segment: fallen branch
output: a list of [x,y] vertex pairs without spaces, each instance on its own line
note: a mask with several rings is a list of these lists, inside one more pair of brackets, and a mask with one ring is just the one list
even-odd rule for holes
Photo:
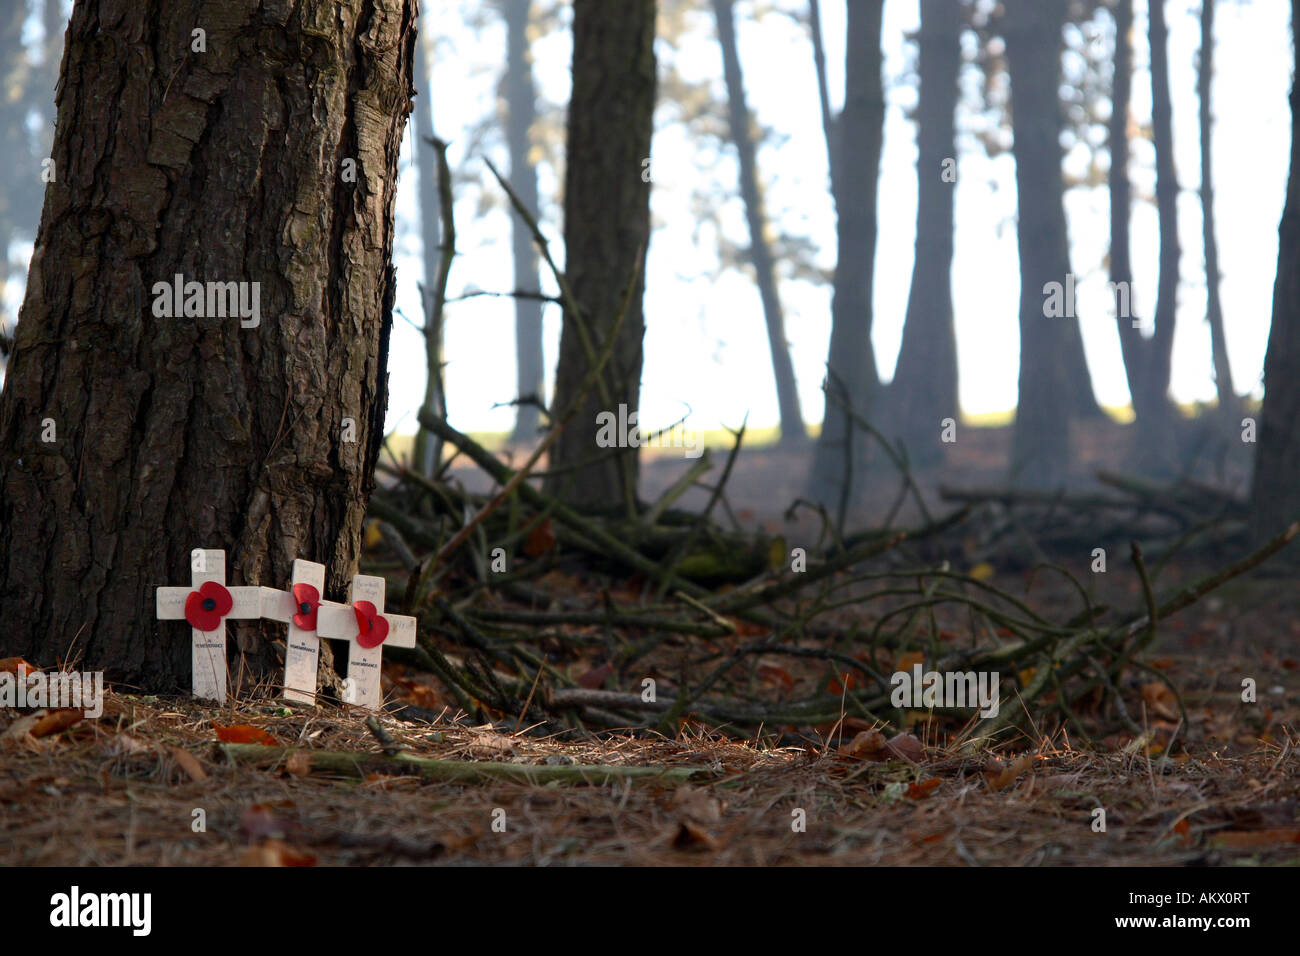
[[310,771],[360,778],[377,773],[413,775],[445,782],[476,782],[509,781],[539,785],[548,783],[585,784],[601,785],[609,781],[638,778],[682,782],[711,772],[706,768],[688,767],[602,765],[534,765],[497,762],[461,761],[418,757],[402,751],[392,755],[358,752],[316,751],[251,744],[224,743],[217,745],[218,754],[234,765],[273,770],[283,765],[291,755],[300,752],[310,754]]

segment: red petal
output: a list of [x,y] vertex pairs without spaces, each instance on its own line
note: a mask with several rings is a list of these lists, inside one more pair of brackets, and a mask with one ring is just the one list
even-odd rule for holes
[[357,642],[361,647],[369,649],[377,646],[385,640],[388,634],[388,622],[380,615],[372,602],[364,601],[356,601],[353,606],[358,623],[358,631]]
[[354,614],[357,621],[359,636],[363,636],[369,633],[373,616],[373,605],[368,602],[358,602],[353,605]]
[[313,585],[303,583],[293,585],[292,591],[296,604],[308,603],[314,609],[320,604],[319,592]]
[[228,590],[222,584],[210,581],[205,583],[200,587],[199,592],[204,598],[211,598],[216,602],[215,613],[219,616],[223,617],[233,609],[233,599]]
[[381,615],[376,615],[370,625],[368,633],[359,634],[357,640],[359,646],[369,649],[379,645],[388,637],[389,626],[387,620]]
[[213,611],[209,611],[203,608],[202,603],[206,598],[199,592],[192,592],[186,597],[185,610],[185,616],[188,623],[194,628],[201,631],[208,632],[215,631],[221,622],[221,615]]

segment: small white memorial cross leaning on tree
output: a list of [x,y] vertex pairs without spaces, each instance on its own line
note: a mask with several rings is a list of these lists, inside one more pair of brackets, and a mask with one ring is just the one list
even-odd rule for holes
[[225,551],[212,549],[194,549],[191,553],[191,587],[159,587],[156,591],[156,617],[161,620],[186,620],[192,627],[192,683],[194,696],[221,702],[226,700],[227,676],[225,622],[227,618],[239,620],[261,618],[262,588],[255,586],[225,587]]
[[382,702],[380,674],[383,646],[414,647],[416,643],[416,619],[411,616],[384,614],[385,582],[382,577],[358,574],[353,577],[349,592],[349,603],[345,605],[321,605],[317,613],[317,635],[322,638],[350,641],[348,668],[345,697],[346,702],[377,710]]
[[284,698],[312,704],[316,696],[319,643],[317,632],[317,618],[325,583],[325,567],[321,564],[298,559],[293,562],[291,589],[287,592],[267,587],[262,588],[262,617],[288,624],[285,654]]

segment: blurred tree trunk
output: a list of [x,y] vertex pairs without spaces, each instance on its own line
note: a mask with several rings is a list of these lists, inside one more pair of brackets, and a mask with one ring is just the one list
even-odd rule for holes
[[[539,206],[537,178],[530,156],[530,133],[536,117],[536,94],[532,74],[528,37],[530,0],[504,0],[504,10],[507,27],[508,52],[505,85],[511,185],[525,207],[536,216]],[[538,299],[515,297],[517,396],[543,402],[544,384],[542,304]],[[516,214],[512,219],[512,245],[515,291],[539,291],[538,256],[530,230]],[[517,405],[513,442],[530,443],[537,441],[540,419],[539,405],[525,402]]]
[[884,108],[881,41],[883,0],[859,0],[847,6],[845,104],[835,123],[834,138],[838,157],[832,162],[837,220],[837,261],[832,300],[832,324],[827,363],[826,400],[822,429],[815,446],[808,496],[826,506],[849,507],[866,494],[866,432],[855,426],[846,408],[867,421],[880,386],[871,338],[874,261],[877,237],[877,189],[883,134]]
[[[443,337],[442,318],[437,307],[435,287],[440,266],[442,238],[439,192],[437,149],[434,143],[432,72],[426,53],[427,38],[419,36],[415,45],[414,77],[422,87],[414,108],[416,138],[415,147],[421,238],[423,281],[421,288],[427,375],[425,393],[421,410],[442,420],[446,415],[445,387],[442,373],[443,359]],[[414,467],[423,475],[432,476],[437,470],[441,458],[442,440],[422,427],[416,433],[413,453]]]
[[[953,258],[954,194],[956,187],[955,111],[958,97],[957,79],[961,61],[962,5],[947,0],[922,7],[919,36],[919,98],[916,112],[918,159],[918,201],[914,264],[900,351],[893,379],[888,390],[889,425],[904,437],[912,461],[918,464],[935,464],[942,460],[941,421],[958,415],[958,371],[953,312],[951,272]],[[947,182],[943,176],[945,160],[953,160],[952,175]]]
[[[358,561],[362,520],[382,437],[394,282],[391,260],[397,158],[410,99],[416,4],[403,0],[356,4],[365,16],[340,16],[337,0],[302,0],[294,6],[241,0],[204,19],[206,52],[193,52],[194,10],[187,4],[115,4],[78,0],[67,32],[53,151],[59,178],[48,186],[9,374],[0,401],[0,653],[21,655],[44,667],[66,659],[152,691],[190,684],[190,639],[184,623],[155,621],[155,588],[189,583],[191,548],[225,548],[229,582],[285,586],[295,557],[325,562],[332,597],[339,598]],[[187,281],[260,283],[260,323],[246,328],[239,317],[157,317],[155,287],[179,274]],[[274,661],[255,624],[235,631],[246,656],[235,677],[262,678]],[[53,420],[55,441],[43,441],[44,420]],[[356,160],[351,182],[344,160]]]
[[1021,282],[1019,306],[1020,347],[1018,404],[1013,435],[1012,476],[1026,486],[1055,487],[1065,483],[1068,474],[1070,419],[1079,406],[1078,382],[1070,373],[1069,356],[1077,349],[1078,319],[1045,316],[1045,283],[1065,283],[1070,270],[1067,229],[1064,212],[1060,138],[1061,122],[1058,95],[1064,5],[1033,0],[1007,0],[1004,32],[1011,87],[1018,208],[1018,243]]
[[1129,108],[1131,100],[1133,0],[1118,0],[1114,12],[1117,31],[1109,138],[1111,164],[1107,180],[1110,200],[1110,279],[1114,286],[1115,316],[1130,397],[1135,418],[1136,437],[1129,464],[1137,470],[1159,474],[1169,474],[1177,458],[1172,407],[1166,395],[1168,378],[1164,388],[1152,384],[1159,364],[1154,357],[1161,344],[1156,338],[1144,338],[1132,302],[1132,273],[1130,249],[1131,187],[1128,170],[1129,150]]
[[1140,403],[1136,401],[1138,436],[1134,459],[1135,466],[1146,472],[1159,475],[1173,475],[1178,467],[1175,408],[1169,396],[1172,350],[1175,329],[1180,266],[1177,207],[1178,186],[1173,159],[1172,118],[1167,51],[1168,35],[1164,12],[1164,0],[1152,0],[1149,4],[1149,41],[1151,53],[1152,117],[1156,172],[1156,197],[1160,235],[1157,295],[1154,318],[1154,332],[1145,350],[1146,357],[1139,387],[1146,393]]
[[[650,156],[656,83],[654,0],[574,0],[572,84],[568,121],[565,185],[565,273],[581,315],[565,312],[552,407],[558,415],[578,398],[577,390],[613,329],[625,299],[630,301],[605,373],[552,447],[551,469],[575,467],[573,472],[548,478],[547,489],[572,504],[598,510],[635,506],[638,449],[629,446],[613,454],[597,445],[597,414],[605,410],[618,417],[621,404],[629,417],[637,411],[642,361],[644,268],[650,232],[649,185],[642,181],[642,160]],[[637,276],[629,299],[628,283]]]
[[1220,275],[1214,209],[1214,192],[1212,166],[1212,110],[1211,95],[1214,67],[1214,24],[1215,0],[1202,0],[1201,23],[1201,45],[1198,80],[1203,241],[1207,291],[1207,319],[1210,327],[1212,354],[1219,408],[1224,415],[1235,416],[1238,406],[1230,365],[1228,360],[1220,291]]
[[1116,44],[1112,93],[1112,108],[1108,132],[1111,159],[1108,180],[1110,208],[1110,281],[1114,284],[1115,313],[1126,377],[1135,415],[1141,418],[1145,411],[1141,403],[1148,392],[1142,385],[1146,343],[1137,327],[1137,320],[1132,304],[1132,272],[1129,234],[1131,214],[1131,184],[1128,171],[1130,153],[1128,127],[1131,98],[1133,0],[1117,0],[1114,12],[1116,24]]
[[750,253],[765,317],[780,412],[782,442],[804,442],[807,436],[803,420],[776,281],[773,258],[766,236],[762,197],[758,179],[756,155],[737,44],[732,0],[712,0],[723,58],[730,126],[739,159],[740,185],[750,237]]
[[10,265],[8,251],[11,238],[11,231],[7,223],[0,219],[0,372],[4,371],[12,345],[12,322],[9,312],[8,284],[10,276]]
[[[12,322],[9,312],[8,284],[11,269],[8,252],[15,230],[21,226],[21,212],[16,207],[19,195],[33,192],[32,179],[7,176],[0,184],[0,371],[4,370],[11,346]],[[22,29],[26,14],[25,5],[13,3],[0,12],[0,90],[7,90],[15,81],[15,76],[22,68],[25,52],[22,42]],[[11,157],[10,163],[26,153],[23,118],[28,104],[24,97],[14,101],[9,95],[0,95],[0,152]]]
[[[1279,231],[1278,263],[1274,288],[1272,318],[1264,369],[1265,393],[1259,419],[1257,451],[1252,490],[1252,529],[1258,540],[1269,537],[1300,516],[1300,430],[1295,423],[1300,422],[1300,30],[1300,0],[1291,0],[1295,59],[1290,101],[1292,129],[1290,164],[1285,204]],[[1296,549],[1293,545],[1288,551],[1294,560]]]
[[1178,186],[1173,157],[1172,116],[1168,63],[1168,35],[1164,11],[1164,0],[1152,0],[1149,4],[1149,39],[1151,54],[1150,72],[1152,85],[1152,124],[1156,166],[1156,196],[1160,231],[1158,291],[1155,312],[1155,323],[1149,373],[1145,380],[1153,398],[1168,403],[1172,349],[1175,328],[1180,259],[1177,208]]

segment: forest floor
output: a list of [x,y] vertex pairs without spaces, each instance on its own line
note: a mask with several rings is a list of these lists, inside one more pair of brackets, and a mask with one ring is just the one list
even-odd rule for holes
[[[33,738],[42,715],[0,711],[0,865],[319,865],[429,863],[613,864],[1300,865],[1300,765],[1295,748],[1300,709],[1300,638],[1294,587],[1281,607],[1275,579],[1244,581],[1229,599],[1192,608],[1170,622],[1153,662],[1180,688],[1192,725],[1183,728],[1164,685],[1138,682],[1123,691],[1148,731],[1085,744],[1061,733],[1042,740],[1022,738],[994,755],[935,745],[924,718],[885,748],[850,724],[742,737],[688,720],[675,737],[613,731],[578,742],[518,732],[509,720],[474,726],[445,717],[428,723],[382,719],[392,742],[413,756],[573,776],[567,780],[425,778],[390,760],[359,712],[254,701],[218,708],[193,701],[108,693],[102,716]],[[390,664],[386,685],[393,697],[435,704],[443,691],[429,678]],[[275,744],[253,765],[232,763],[220,739]],[[369,753],[349,768],[318,766],[322,753]],[[627,768],[697,771],[687,780],[660,775],[622,777]],[[1257,681],[1258,703],[1241,702],[1241,678]],[[771,664],[767,672],[776,683],[804,678]]]
[[[676,726],[555,732],[486,706],[469,718],[438,679],[408,664],[385,661],[384,690],[396,710],[368,723],[366,713],[327,701],[311,707],[252,696],[225,706],[111,690],[99,717],[0,708],[0,865],[632,864],[637,865],[1300,865],[1300,592],[1295,575],[1266,563],[1164,620],[1143,655],[1145,669],[1123,668],[1115,692],[1135,728],[1093,739],[1032,718],[988,749],[966,737],[973,722],[916,709],[889,730],[844,708],[836,720],[742,728],[687,712]],[[635,692],[647,673],[670,695],[756,635],[751,624],[721,636],[675,635],[625,667],[606,628],[578,623],[565,630],[570,644],[546,644],[549,661],[578,687]],[[843,696],[854,683],[828,659],[763,653],[731,668],[726,679],[770,703],[814,694]],[[774,450],[756,452],[735,476],[732,509],[772,532],[784,519],[766,504],[782,499],[773,475],[800,467]],[[998,564],[977,576],[1045,612],[1079,600],[1067,580]],[[537,588],[579,603],[613,599],[626,608],[636,599],[636,587],[561,564],[534,581]],[[1088,583],[1091,600],[1130,611],[1144,604],[1138,577],[1115,555],[1106,574],[1088,574],[1087,552],[1059,558]],[[1173,591],[1224,564],[1221,555],[1186,552],[1161,569],[1160,591]],[[965,641],[961,610],[940,610],[929,626],[941,643]],[[927,662],[924,652],[879,649],[882,669]],[[884,605],[869,602],[845,609],[838,623],[870,623]],[[1112,711],[1099,694],[1070,700],[1078,716]],[[1002,454],[992,433],[978,446],[992,463]],[[977,459],[961,476],[976,485],[984,476]],[[654,462],[646,466],[648,486],[661,480]],[[1101,453],[1080,470],[1106,464]],[[1242,700],[1247,678],[1257,696]]]

